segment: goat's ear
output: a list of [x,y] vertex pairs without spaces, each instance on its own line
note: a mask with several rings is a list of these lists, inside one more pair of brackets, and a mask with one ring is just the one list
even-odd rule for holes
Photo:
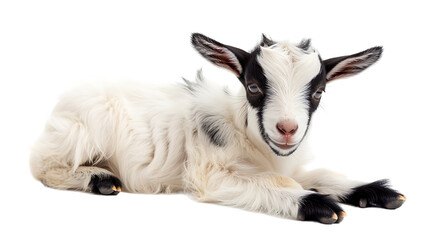
[[198,33],[193,33],[191,40],[194,47],[202,56],[216,65],[227,69],[231,71],[239,78],[243,77],[244,68],[249,58],[250,54],[243,50],[231,46],[225,45],[203,35]]
[[367,68],[376,62],[381,56],[383,51],[383,47],[374,47],[352,55],[338,57],[329,59],[323,61],[325,66],[327,79],[328,82],[333,80],[355,75],[359,73]]

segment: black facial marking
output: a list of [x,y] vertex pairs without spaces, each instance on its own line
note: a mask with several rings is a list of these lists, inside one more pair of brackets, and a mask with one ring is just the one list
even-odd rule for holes
[[310,82],[308,86],[309,91],[308,92],[307,98],[309,105],[309,119],[317,108],[319,104],[320,101],[316,100],[313,98],[313,94],[319,89],[324,89],[326,85],[326,73],[325,68],[323,62],[319,55],[319,60],[321,64],[321,67],[319,72]]
[[[258,62],[257,58],[260,53],[260,49],[258,46],[251,54],[245,70],[244,78],[242,81],[244,86],[246,90],[246,96],[248,100],[252,107],[256,109],[260,109],[264,104],[264,100],[267,90],[267,80],[265,76],[262,68]],[[262,92],[255,94],[249,93],[248,86],[251,84],[256,84]]]
[[[246,90],[246,96],[248,101],[252,108],[256,110],[257,119],[258,123],[259,131],[261,135],[265,142],[269,145],[269,139],[267,136],[263,123],[263,113],[266,102],[269,97],[267,94],[268,85],[268,81],[264,74],[263,70],[258,61],[257,62],[257,58],[261,51],[260,46],[251,52],[250,57],[246,66],[246,70],[242,81]],[[254,94],[250,93],[246,86],[252,84],[257,84],[262,93]],[[270,147],[277,155],[281,155],[280,152],[270,146]]]
[[223,147],[226,146],[227,142],[227,138],[223,135],[222,130],[227,125],[222,123],[220,117],[218,120],[218,117],[212,115],[208,115],[203,118],[203,119],[201,123],[201,128],[203,132],[207,135],[210,141],[210,142],[219,147]]

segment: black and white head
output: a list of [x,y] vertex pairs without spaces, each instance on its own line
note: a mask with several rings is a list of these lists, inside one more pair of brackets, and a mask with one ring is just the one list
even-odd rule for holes
[[318,53],[311,45],[310,40],[304,40],[297,44],[285,41],[275,42],[263,35],[261,42],[250,52],[220,43],[199,33],[193,33],[192,38],[192,44],[201,55],[216,65],[227,69],[234,73],[244,86],[249,106],[249,121],[253,120],[257,125],[262,138],[275,154],[282,156],[287,156],[293,153],[305,137],[313,114],[319,104],[327,82],[357,74],[375,63],[380,57],[382,53],[382,47],[374,47],[355,54],[323,60]]

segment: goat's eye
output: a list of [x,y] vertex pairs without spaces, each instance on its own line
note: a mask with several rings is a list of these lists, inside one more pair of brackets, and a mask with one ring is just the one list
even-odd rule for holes
[[248,91],[252,94],[261,93],[261,91],[257,84],[253,83],[254,84],[249,84],[247,88],[248,88]]
[[319,89],[313,94],[313,98],[318,101],[319,100],[321,99],[323,91],[324,91],[323,89]]

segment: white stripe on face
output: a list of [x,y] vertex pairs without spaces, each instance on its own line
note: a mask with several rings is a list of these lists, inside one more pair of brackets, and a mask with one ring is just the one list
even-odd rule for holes
[[[311,80],[320,73],[321,64],[318,53],[311,48],[306,52],[292,44],[288,42],[281,42],[269,47],[261,47],[261,53],[258,57],[258,61],[264,72],[267,82],[266,102],[263,111],[263,122],[265,132],[271,140],[281,142],[284,137],[279,132],[276,126],[279,122],[290,119],[295,120],[298,124],[297,132],[292,136],[292,143],[299,143],[305,135],[309,118],[308,86]],[[282,154],[286,154],[295,149],[285,150],[280,149],[272,143],[269,143],[271,147],[277,150]]]

